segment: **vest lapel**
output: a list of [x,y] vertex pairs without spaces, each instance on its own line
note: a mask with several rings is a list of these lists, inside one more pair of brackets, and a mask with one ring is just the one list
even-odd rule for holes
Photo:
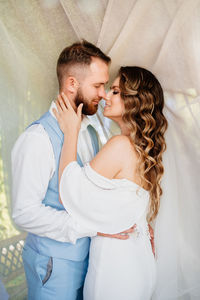
[[[50,119],[51,117],[51,122],[53,122],[53,127],[51,123],[49,123],[49,124],[54,131],[56,132],[60,139],[63,144],[64,136],[64,134],[62,132],[56,119],[52,117],[50,113],[48,112]],[[77,161],[80,166],[83,167],[83,164],[78,153],[77,154]]]
[[94,154],[95,157],[96,155],[99,151],[99,145],[97,136],[96,131],[93,127],[94,126],[88,125],[87,128],[88,131],[90,136],[93,148]]

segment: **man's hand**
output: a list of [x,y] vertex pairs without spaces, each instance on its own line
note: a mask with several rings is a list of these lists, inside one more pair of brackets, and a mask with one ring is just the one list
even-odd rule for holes
[[100,236],[112,238],[115,238],[123,240],[127,240],[129,238],[129,234],[134,232],[135,226],[135,225],[133,226],[129,229],[120,233],[115,234],[111,234],[99,233],[98,231],[97,235]]
[[155,257],[155,250],[154,237],[154,233],[153,228],[149,225],[147,226],[149,226],[150,240],[152,248],[152,251]]

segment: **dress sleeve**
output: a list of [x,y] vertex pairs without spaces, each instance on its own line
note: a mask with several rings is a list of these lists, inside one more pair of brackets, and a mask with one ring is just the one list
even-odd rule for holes
[[64,206],[68,213],[73,216],[73,219],[83,226],[98,232],[113,234],[126,230],[135,224],[140,217],[144,214],[147,208],[149,199],[149,194],[145,191],[140,189],[130,182],[129,184],[122,180],[117,179],[111,180],[99,174],[91,168],[89,164],[87,164],[81,168],[76,161],[73,161],[65,168],[60,181],[60,196]]

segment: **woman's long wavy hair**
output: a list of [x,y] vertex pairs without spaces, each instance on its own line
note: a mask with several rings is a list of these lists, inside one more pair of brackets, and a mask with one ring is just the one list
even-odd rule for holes
[[130,138],[139,156],[138,166],[137,168],[139,177],[141,181],[141,186],[150,192],[150,204],[148,218],[149,223],[155,218],[158,212],[160,203],[160,197],[162,194],[162,189],[160,184],[164,169],[162,161],[162,155],[166,148],[164,134],[167,128],[167,121],[163,113],[164,99],[162,87],[154,75],[149,71],[143,68],[137,67],[121,67],[119,71],[120,82],[119,85],[121,93],[121,97],[124,101],[125,109],[123,116],[123,120],[130,130]]

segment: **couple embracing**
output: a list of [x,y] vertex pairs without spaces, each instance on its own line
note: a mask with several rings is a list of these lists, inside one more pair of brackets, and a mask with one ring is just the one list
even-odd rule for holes
[[[12,152],[13,192],[13,216],[15,223],[28,233],[23,252],[23,259],[28,288],[28,300],[74,300],[78,299],[93,300],[132,300],[146,300],[151,299],[156,283],[156,270],[154,256],[151,245],[148,223],[154,220],[158,212],[162,190],[160,184],[163,173],[162,155],[166,147],[164,136],[167,126],[167,122],[162,112],[164,104],[163,91],[158,81],[152,73],[140,67],[121,67],[109,91],[105,94],[105,85],[109,79],[108,75],[110,60],[100,49],[90,43],[84,41],[65,48],[60,55],[57,64],[57,71],[60,93],[56,101],[51,104],[50,110],[38,120],[32,123],[18,139]],[[86,116],[96,114],[99,101],[103,98],[106,102],[103,115],[118,123],[122,134],[112,137],[100,151],[97,133]]]

